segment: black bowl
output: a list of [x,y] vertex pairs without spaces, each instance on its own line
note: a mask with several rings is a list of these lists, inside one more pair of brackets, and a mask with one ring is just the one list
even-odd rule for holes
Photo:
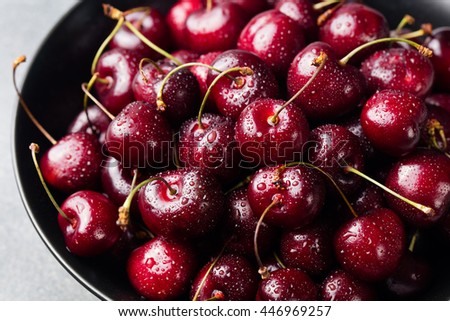
[[[115,24],[103,16],[101,5],[102,1],[81,1],[58,23],[45,41],[31,65],[22,92],[25,99],[31,107],[37,118],[56,137],[61,137],[74,116],[79,112],[82,99],[80,84],[88,79],[90,72],[90,63],[99,45]],[[62,235],[57,224],[56,213],[40,184],[32,164],[28,147],[31,142],[39,143],[42,149],[48,148],[49,144],[29,120],[23,111],[18,105],[15,121],[13,144],[14,169],[19,190],[24,204],[31,220],[43,241],[57,259],[67,270],[74,277],[89,290],[101,299],[108,300],[140,300],[141,298],[131,287],[122,268],[118,268],[110,261],[102,259],[83,259],[70,254],[65,247]],[[432,22],[435,27],[450,23],[450,1],[398,0],[383,1],[369,0],[365,2],[381,11],[387,16],[391,26],[395,26],[405,12],[416,17],[417,23]],[[442,269],[438,276],[441,280],[420,299],[427,300],[450,300],[450,276],[448,258],[441,263]],[[120,8],[149,5],[165,12],[174,1],[142,1],[134,0],[120,1],[116,0],[109,3]]]

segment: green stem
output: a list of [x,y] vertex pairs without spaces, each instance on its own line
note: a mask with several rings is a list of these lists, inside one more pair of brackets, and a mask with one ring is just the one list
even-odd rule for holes
[[81,86],[82,91],[84,92],[86,96],[87,96],[94,102],[96,106],[102,110],[106,115],[106,116],[112,120],[116,119],[115,118],[115,116],[108,111],[105,106],[98,101],[90,92],[88,88],[88,84],[84,83]]
[[408,14],[406,14],[402,19],[398,25],[395,30],[395,33],[399,36],[403,28],[407,25],[411,25],[415,23],[415,18]]
[[326,0],[328,1],[323,1],[315,4],[313,5],[313,9],[316,11],[318,11],[324,8],[333,4],[339,3],[343,0]]

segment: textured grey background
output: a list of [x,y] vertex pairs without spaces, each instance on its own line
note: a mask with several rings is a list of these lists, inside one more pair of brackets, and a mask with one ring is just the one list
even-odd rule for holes
[[[17,102],[11,79],[11,67],[13,60],[22,54],[28,55],[30,62],[48,33],[56,23],[77,1],[71,0],[0,0],[0,11],[2,15],[0,22],[0,102],[1,106],[0,147],[2,154],[0,161],[0,203],[2,207],[0,214],[0,300],[94,300],[98,299],[73,279],[54,258],[38,236],[31,223],[22,204],[15,183],[12,167],[10,143],[15,106]],[[23,84],[27,68],[25,64],[18,72],[19,84]]]

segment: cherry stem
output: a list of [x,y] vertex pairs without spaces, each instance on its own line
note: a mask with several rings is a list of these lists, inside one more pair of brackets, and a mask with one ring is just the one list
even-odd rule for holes
[[328,0],[324,1],[317,3],[313,5],[313,9],[316,11],[318,11],[324,8],[333,4],[340,3],[341,3],[342,0]]
[[318,67],[305,85],[293,96],[279,108],[277,110],[273,116],[269,117],[268,121],[273,125],[275,125],[278,123],[279,119],[278,117],[282,110],[283,110],[303,93],[306,89],[314,80],[317,77],[324,67],[327,60],[328,60],[328,56],[323,52],[321,52],[320,55],[313,60],[312,65],[317,66],[319,66]]
[[344,65],[348,63],[351,58],[361,51],[371,46],[382,43],[389,42],[403,42],[408,44],[417,49],[419,53],[428,58],[430,58],[433,54],[432,50],[411,40],[398,37],[391,38],[382,38],[371,41],[358,47],[353,50],[340,60],[340,64]]
[[319,27],[323,25],[336,10],[340,8],[343,4],[343,2],[341,1],[335,6],[327,10],[323,13],[317,18],[317,24]]
[[49,141],[54,146],[57,142],[45,129],[34,116],[23,98],[22,94],[21,94],[17,84],[16,77],[16,70],[18,66],[26,61],[26,56],[21,55],[23,56],[18,57],[13,63],[13,82],[14,88],[19,99],[20,104],[26,113],[29,118],[32,122],[37,128]]
[[411,253],[414,252],[415,244],[416,244],[419,233],[419,230],[417,229],[411,239],[408,249]]
[[211,11],[211,10],[213,6],[213,1],[211,0],[207,0],[206,5],[206,10],[207,12]]
[[421,211],[427,215],[431,216],[435,215],[435,211],[431,208],[410,200],[392,190],[380,183],[368,176],[351,166],[346,166],[344,169],[345,172],[350,172],[359,176],[367,180],[373,184],[379,187],[388,193],[412,206]]
[[[216,72],[221,73],[222,71],[216,68],[206,64],[197,62],[192,62],[190,63],[186,63],[179,66],[178,66],[170,71],[165,77],[162,82],[159,90],[157,94],[156,105],[157,103],[157,110],[163,111],[165,110],[167,106],[163,100],[163,90],[170,77],[171,77],[177,72],[185,68],[189,68],[194,66],[198,66],[207,68]],[[233,81],[236,79],[228,75]]]
[[139,71],[142,79],[147,85],[148,83],[148,79],[145,74],[143,70],[143,64],[146,63],[150,63],[157,69],[159,73],[164,74],[164,72],[158,64],[153,60],[149,58],[142,58],[139,63]]
[[287,267],[284,264],[281,260],[277,253],[274,250],[273,254],[274,256],[276,261],[281,268],[285,269]]
[[[234,67],[227,70],[223,71],[212,81],[205,94],[203,98],[203,100],[199,109],[198,118],[197,116],[198,121],[198,125],[200,129],[203,129],[204,127],[202,123],[201,118],[202,114],[208,98],[212,90],[212,89],[222,77],[227,76],[229,73],[234,72],[239,72],[243,76],[248,76],[253,75],[253,70],[248,67]],[[235,77],[234,80],[235,84],[240,88],[245,84],[245,80],[244,80],[240,77]]]
[[[434,148],[442,152],[445,152],[447,148],[447,141],[445,133],[444,128],[439,121],[433,118],[434,119],[429,119],[426,126],[429,140],[429,145]],[[440,140],[442,144],[440,147],[437,140],[437,136],[436,132],[438,132]]]
[[108,111],[106,107],[95,98],[90,92],[88,88],[88,84],[84,83],[81,86],[81,88],[85,94],[86,95],[94,102],[96,106],[102,110],[106,115],[106,116],[112,120],[116,119],[115,118],[115,116]]
[[270,273],[266,266],[263,264],[259,253],[258,244],[258,238],[260,227],[267,213],[276,205],[280,203],[281,203],[282,199],[280,194],[275,194],[272,201],[266,208],[259,219],[257,223],[254,235],[254,239],[253,241],[255,257],[259,268],[258,272],[263,280],[267,279],[270,275]]
[[[130,218],[130,210],[132,198],[129,200],[128,199],[130,195],[128,195],[128,196],[124,203],[119,209],[119,216],[117,221],[116,224],[120,226],[120,228],[124,231],[126,230],[129,224]],[[139,173],[137,169],[135,169],[134,172],[130,190],[133,191],[135,188],[136,183]]]
[[415,18],[408,14],[406,14],[402,19],[395,29],[395,33],[399,36],[403,28],[407,25],[411,25],[415,23]]
[[398,36],[405,39],[411,39],[427,35],[431,34],[433,30],[432,24],[426,23],[428,24],[423,24],[421,25],[421,29],[408,33],[401,35]]
[[310,163],[302,162],[292,162],[282,166],[286,167],[291,167],[299,165],[302,165],[318,171],[329,179],[329,180],[338,192],[349,209],[352,215],[357,219],[358,215],[340,187],[337,184],[330,174],[326,172],[320,168]]
[[60,207],[54,198],[47,185],[40,169],[40,167],[35,154],[39,153],[40,149],[39,145],[35,143],[31,143],[29,147],[31,151],[31,153],[34,165],[41,183],[49,198],[55,208],[62,217],[68,221],[70,222],[72,221],[68,217]]

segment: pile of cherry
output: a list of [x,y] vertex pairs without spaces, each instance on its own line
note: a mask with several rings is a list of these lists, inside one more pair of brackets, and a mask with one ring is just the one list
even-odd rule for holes
[[[126,270],[131,285],[147,300],[370,300],[391,298],[415,298],[439,280],[432,279],[440,260],[430,258],[431,248],[450,245],[450,38],[450,27],[432,28],[427,24],[412,32],[413,18],[407,16],[391,31],[383,14],[361,3],[347,1],[277,0],[178,0],[165,16],[149,7],[121,10],[104,4],[105,16],[118,23],[100,48],[92,66],[91,80],[83,85],[86,107],[69,126],[67,135],[57,141],[43,130],[54,146],[41,154],[38,171],[51,189],[67,195],[58,209],[58,221],[69,252],[82,257],[106,256],[115,258]],[[39,146],[30,145],[35,163]]]

